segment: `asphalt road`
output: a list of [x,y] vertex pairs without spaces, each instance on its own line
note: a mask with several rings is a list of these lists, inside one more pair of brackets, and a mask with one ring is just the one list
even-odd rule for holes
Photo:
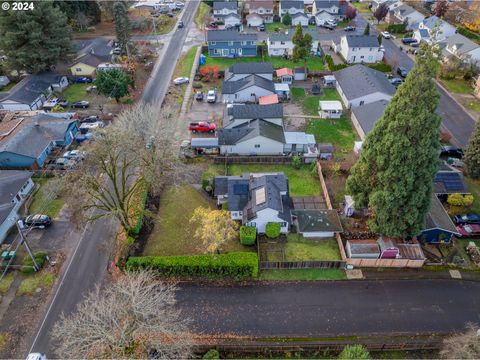
[[476,282],[445,280],[398,280],[396,281],[364,281],[312,282],[219,287],[209,286],[182,285],[177,295],[178,303],[184,315],[191,319],[194,329],[205,334],[230,334],[250,336],[311,337],[349,335],[441,333],[464,329],[466,322],[480,322],[480,283]]
[[180,29],[176,29],[169,42],[161,60],[161,63],[156,65],[142,96],[142,101],[146,103],[158,104],[160,106],[163,101],[171,80],[175,68],[188,32],[189,28],[200,2],[198,1],[188,1],[181,18],[186,27]]

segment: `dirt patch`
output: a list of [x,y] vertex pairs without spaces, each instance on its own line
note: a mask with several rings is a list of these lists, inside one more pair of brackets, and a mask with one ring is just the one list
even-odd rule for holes
[[289,116],[285,116],[285,123],[288,131],[304,131],[306,128],[306,118],[302,117],[295,117],[296,114],[303,115],[303,109],[298,104],[291,102],[287,103],[284,103],[284,114]]

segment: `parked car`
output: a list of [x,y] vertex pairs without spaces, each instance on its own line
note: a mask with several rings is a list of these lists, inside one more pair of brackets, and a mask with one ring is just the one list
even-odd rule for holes
[[214,133],[216,129],[216,125],[212,123],[206,122],[192,122],[189,127],[189,131],[192,131],[193,133],[202,132],[207,132]]
[[183,21],[179,21],[178,26],[179,30],[180,29],[184,27],[184,25]]
[[173,81],[175,85],[181,85],[185,83],[188,83],[189,82],[189,78],[185,77],[177,77],[179,78],[175,78]]
[[117,47],[112,50],[112,54],[117,55],[121,55],[122,51],[123,50],[119,47]]
[[456,228],[461,237],[480,237],[480,224],[466,224],[462,225],[457,225]]
[[409,44],[410,46],[415,48],[419,47],[419,43],[415,41],[416,42],[413,42]]
[[261,32],[265,31],[265,26],[266,25],[262,24],[258,26],[258,31],[262,31]]
[[89,93],[96,92],[97,90],[97,86],[93,85],[94,86],[89,86],[85,89],[87,93]]
[[315,83],[312,86],[312,94],[315,95],[319,95],[321,92],[321,88],[319,84]]
[[410,37],[405,37],[407,38],[402,38],[401,40],[403,44],[408,44],[406,45],[413,43],[417,41],[415,39]]
[[100,120],[99,116],[95,115],[91,115],[80,119],[79,122],[80,123],[92,123],[96,122]]
[[80,78],[76,78],[75,81],[77,83],[91,83],[94,81],[90,78],[86,77],[78,77]]
[[217,99],[217,95],[216,90],[209,90],[207,94],[207,102],[210,103],[215,103]]
[[29,353],[26,359],[27,360],[47,360],[46,355],[43,353]]
[[172,12],[168,12],[166,15],[169,17],[174,17],[174,14]]
[[394,77],[389,80],[393,86],[397,87],[403,83],[403,79],[396,77]]
[[464,214],[462,215],[458,215],[454,216],[453,221],[454,219],[455,224],[459,225],[468,224],[480,224],[480,215],[478,214]]
[[195,94],[195,100],[199,101],[203,101],[204,96],[203,92],[199,91],[198,90]]
[[344,28],[344,31],[355,31],[356,29],[356,27],[354,26],[348,26]]
[[84,109],[89,107],[89,103],[90,102],[82,100],[84,101],[79,101],[71,104],[72,108],[82,108]]
[[34,215],[30,215],[23,219],[23,224],[28,227],[37,226],[42,227],[49,227],[52,223],[52,222],[51,218],[47,215],[40,214],[36,214]]
[[58,101],[58,105],[59,105],[65,108],[68,107],[69,103],[66,99],[59,99]]
[[69,159],[62,157],[56,159],[52,167],[57,170],[69,170],[74,168],[76,164],[75,160],[73,159]]
[[408,71],[403,67],[398,67],[397,72],[397,74],[404,78],[406,78],[408,74]]
[[323,23],[325,24],[319,25],[322,27],[333,31],[334,29],[335,31],[335,26],[331,24],[327,23]]
[[464,154],[463,150],[454,146],[442,146],[440,152],[440,157],[445,158],[449,158],[447,157],[453,158],[462,159]]
[[71,150],[69,151],[68,151],[63,154],[63,158],[69,159],[73,159],[78,160],[84,159],[86,154],[85,151],[77,150]]
[[391,38],[391,34],[387,31],[382,31],[384,32],[381,32],[382,37],[386,39],[390,39]]

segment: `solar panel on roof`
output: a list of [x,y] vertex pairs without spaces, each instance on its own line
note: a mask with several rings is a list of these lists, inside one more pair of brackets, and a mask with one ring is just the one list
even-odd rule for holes
[[450,192],[453,191],[463,191],[465,190],[465,186],[462,178],[459,173],[451,172],[438,172],[435,177],[434,182],[439,182],[443,183],[446,190]]
[[234,195],[244,195],[248,194],[248,185],[246,184],[234,184],[233,189]]

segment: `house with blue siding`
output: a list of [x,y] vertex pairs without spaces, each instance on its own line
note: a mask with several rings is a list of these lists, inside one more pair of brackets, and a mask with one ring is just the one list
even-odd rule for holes
[[250,56],[252,57],[257,55],[257,34],[246,34],[233,30],[209,30],[207,33],[208,55],[212,57],[235,57]]
[[4,116],[4,120],[1,122],[0,133],[3,134],[0,140],[0,168],[5,169],[37,169],[42,168],[48,156],[55,147],[68,147],[73,141],[79,129],[77,122],[69,113],[52,115],[43,113],[27,112],[18,112],[9,117]]

